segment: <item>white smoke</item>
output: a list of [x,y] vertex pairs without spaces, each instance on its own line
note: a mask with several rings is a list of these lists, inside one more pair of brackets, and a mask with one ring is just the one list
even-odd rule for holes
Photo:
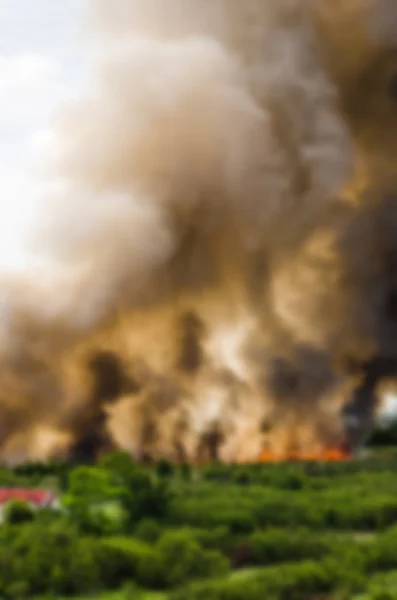
[[95,16],[106,36],[101,38],[100,51],[94,53],[93,77],[83,97],[62,111],[53,131],[49,176],[60,181],[58,193],[52,192],[45,204],[45,222],[36,234],[43,252],[58,260],[62,268],[85,270],[90,279],[85,293],[97,295],[95,288],[107,285],[111,289],[100,294],[113,303],[117,285],[123,287],[126,278],[139,281],[156,277],[156,270],[177,253],[183,232],[204,212],[201,227],[210,232],[235,226],[246,246],[281,248],[315,225],[348,175],[350,160],[349,138],[343,122],[335,108],[335,93],[316,52],[316,42],[306,3],[287,0],[281,2],[252,0],[243,4],[222,0],[216,2],[178,1],[119,0],[111,3],[95,2]]

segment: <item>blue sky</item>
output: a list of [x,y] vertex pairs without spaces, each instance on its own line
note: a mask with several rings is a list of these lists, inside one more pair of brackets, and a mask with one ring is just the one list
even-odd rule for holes
[[61,104],[77,90],[84,73],[84,57],[83,30],[85,0],[0,0],[0,208],[0,268],[11,269],[24,266],[29,261],[23,247],[24,233],[32,224],[37,206],[36,198],[40,194],[39,185],[32,178],[30,173],[42,139],[44,139],[54,113]]

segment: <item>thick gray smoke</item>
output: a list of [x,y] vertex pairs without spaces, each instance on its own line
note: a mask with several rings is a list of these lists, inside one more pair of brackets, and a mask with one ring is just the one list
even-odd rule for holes
[[[345,365],[351,357],[364,361],[380,348],[379,328],[369,326],[376,303],[356,294],[355,279],[366,280],[354,258],[358,246],[351,244],[365,208],[360,189],[389,185],[393,175],[385,166],[395,143],[372,90],[368,101],[369,122],[362,102],[354,109],[380,44],[378,34],[386,13],[372,11],[369,2],[356,2],[350,12],[337,0],[148,0],[94,0],[91,17],[98,43],[93,44],[92,76],[81,99],[60,111],[46,155],[49,192],[43,203],[44,219],[31,240],[32,250],[51,260],[33,280],[4,282],[2,368],[3,456],[9,460],[66,452],[76,460],[118,445],[147,460],[167,456],[176,460],[255,460],[265,446],[277,453],[338,445],[343,434],[340,412],[360,374],[353,377]],[[353,18],[351,60],[345,60],[343,25]],[[372,293],[377,281],[372,275],[368,281]],[[357,295],[360,306],[356,311],[351,307]],[[369,321],[363,336],[361,320]]]

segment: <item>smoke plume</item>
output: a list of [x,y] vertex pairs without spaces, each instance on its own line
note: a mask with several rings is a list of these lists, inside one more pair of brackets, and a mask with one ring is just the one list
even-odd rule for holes
[[[42,201],[42,220],[30,237],[31,248],[45,265],[31,278],[4,278],[2,308],[0,457],[9,461],[60,454],[75,460],[92,459],[107,449],[121,447],[145,461],[166,457],[179,461],[254,461],[265,447],[282,454],[339,445],[345,433],[342,409],[348,404],[362,430],[375,418],[377,381],[396,372],[367,374],[385,359],[397,360],[393,329],[397,323],[395,276],[397,249],[394,233],[395,203],[389,199],[395,183],[396,143],[393,124],[397,117],[391,3],[294,0],[94,0],[90,16],[93,34],[91,77],[80,100],[60,109],[43,162],[48,192]],[[349,403],[356,385],[370,390],[368,400]]]

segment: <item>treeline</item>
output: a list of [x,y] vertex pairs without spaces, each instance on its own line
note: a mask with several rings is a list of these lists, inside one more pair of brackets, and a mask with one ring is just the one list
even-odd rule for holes
[[149,469],[134,463],[125,453],[114,453],[105,457],[96,465],[72,467],[59,462],[24,465],[13,471],[0,470],[0,485],[47,485],[52,482],[60,495],[61,508],[36,512],[22,503],[11,503],[6,510],[0,532],[0,599],[21,600],[42,597],[55,598],[88,594],[98,598],[103,591],[124,588],[126,598],[139,598],[146,590],[161,591],[171,600],[306,600],[321,597],[347,599],[364,590],[376,575],[397,570],[397,457],[394,452],[382,458],[334,464],[315,464],[231,466],[215,464],[200,468],[174,466],[164,461]]
[[397,446],[397,420],[393,420],[386,424],[377,427],[374,431],[369,441],[369,445],[373,447],[388,447]]

